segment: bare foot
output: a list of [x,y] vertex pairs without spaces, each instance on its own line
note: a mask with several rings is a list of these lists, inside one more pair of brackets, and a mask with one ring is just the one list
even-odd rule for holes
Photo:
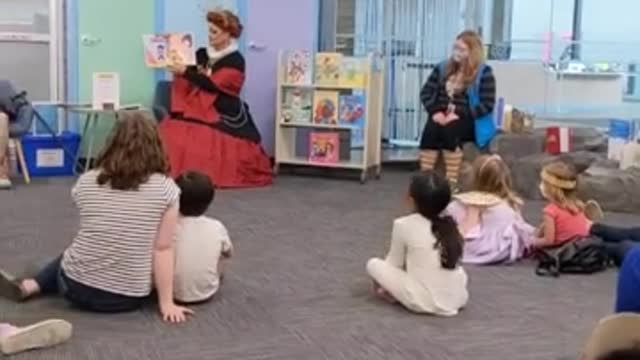
[[378,297],[389,303],[393,304],[397,302],[397,300],[387,291],[374,281],[373,288],[374,294]]

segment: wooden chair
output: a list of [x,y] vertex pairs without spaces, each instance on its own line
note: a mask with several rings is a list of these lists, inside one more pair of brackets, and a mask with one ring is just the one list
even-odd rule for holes
[[15,153],[18,161],[18,165],[23,176],[24,182],[29,185],[31,180],[24,153],[24,149],[23,151],[22,143],[20,138],[9,138],[9,146],[14,148]]

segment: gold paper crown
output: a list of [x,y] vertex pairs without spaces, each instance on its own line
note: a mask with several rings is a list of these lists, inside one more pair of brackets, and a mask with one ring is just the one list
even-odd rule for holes
[[564,180],[559,178],[552,174],[547,171],[543,170],[541,173],[541,177],[543,181],[551,185],[562,189],[571,190],[576,188],[576,181],[570,180]]

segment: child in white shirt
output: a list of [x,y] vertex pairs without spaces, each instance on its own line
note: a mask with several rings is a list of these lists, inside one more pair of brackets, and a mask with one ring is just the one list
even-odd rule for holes
[[180,203],[180,209],[181,217],[178,225],[175,248],[174,293],[175,300],[181,303],[198,303],[208,301],[218,290],[221,284],[223,274],[222,269],[222,259],[226,259],[231,257],[233,249],[228,233],[224,225],[218,220],[204,216],[214,198],[215,191],[212,183],[207,175],[197,172],[187,172],[175,180],[181,190]]

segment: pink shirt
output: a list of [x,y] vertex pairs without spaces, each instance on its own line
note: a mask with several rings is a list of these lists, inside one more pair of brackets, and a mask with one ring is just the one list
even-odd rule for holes
[[554,243],[557,244],[567,241],[575,237],[585,237],[589,235],[589,232],[591,223],[587,218],[583,212],[575,214],[572,213],[566,209],[562,208],[552,202],[544,208],[543,213],[553,219],[555,227],[555,236]]

